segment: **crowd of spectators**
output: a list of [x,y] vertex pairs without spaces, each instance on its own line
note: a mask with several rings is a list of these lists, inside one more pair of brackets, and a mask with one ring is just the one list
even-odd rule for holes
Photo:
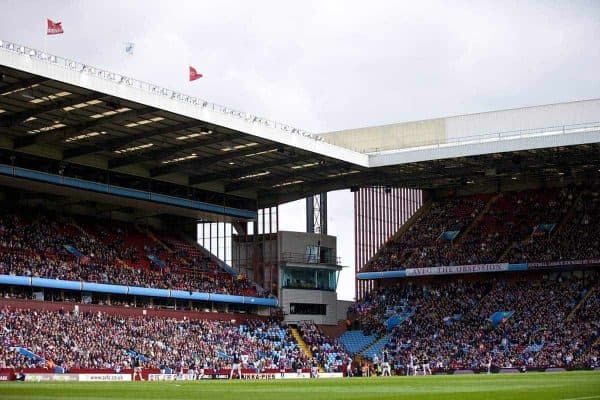
[[538,262],[592,259],[600,259],[600,195],[598,189],[560,188],[501,193],[495,196],[471,196],[434,201],[407,230],[386,243],[378,254],[370,261],[365,270],[381,271],[443,266],[483,264],[502,262]]
[[407,265],[415,266],[420,265],[426,265],[429,252],[437,246],[442,245],[444,240],[441,236],[443,232],[460,231],[469,226],[485,206],[489,196],[474,196],[452,199],[433,203],[430,209],[424,213],[420,217],[403,235],[385,244],[378,256],[373,259],[368,268],[374,270],[392,270],[406,268]]
[[[410,284],[376,291],[351,310],[363,324],[366,333],[389,334],[390,340],[387,346],[397,369],[405,369],[411,356],[430,359],[432,366],[438,369],[483,369],[490,360],[495,367],[533,368],[586,366],[597,365],[600,328],[599,310],[600,296],[597,277],[593,274],[585,280],[572,276],[565,278],[533,280],[529,279],[513,280],[494,278],[482,281],[453,280],[449,282],[423,285]],[[388,316],[384,310],[389,310],[396,304],[409,304],[414,313],[390,332],[386,332],[385,322]],[[507,312],[506,316],[495,325],[489,320],[495,312]]]
[[[580,365],[599,365],[600,347],[600,286],[597,276],[595,283],[588,285],[592,288],[581,293],[585,300],[565,319],[558,322],[557,327],[552,336],[547,337],[544,345],[541,349],[538,358],[555,365],[575,366]],[[587,348],[588,352],[580,352],[581,348]]]
[[384,318],[396,314],[405,309],[414,308],[414,303],[411,302],[413,289],[411,282],[405,287],[398,286],[379,290],[375,290],[366,295],[361,301],[353,304],[349,307],[348,313],[351,318],[359,321],[361,329],[364,333],[369,335],[373,334],[380,335],[384,333],[385,328],[382,322]]
[[513,243],[531,235],[536,225],[559,222],[570,208],[573,197],[571,190],[564,189],[560,190],[539,190],[503,193],[492,203],[487,211],[476,224],[451,247],[447,255],[440,260],[441,265],[460,265],[492,263],[497,262],[507,248]]
[[[349,310],[350,314],[358,320],[365,334],[386,335],[385,320],[398,309],[412,308],[413,314],[391,332],[388,347],[397,365],[406,366],[410,357],[430,358],[436,368],[482,368],[491,360],[497,367],[540,367],[597,365],[600,345],[599,295],[597,278],[588,279],[584,285],[582,279],[508,280],[504,278],[477,282],[455,281],[421,286],[409,284],[372,292]],[[530,264],[551,262],[592,263],[600,258],[600,190],[596,187],[570,187],[502,193],[492,197],[475,196],[436,201],[404,232],[385,245],[368,266],[366,270],[383,270],[505,262]],[[488,319],[494,312],[508,312],[506,320],[495,327]],[[452,239],[443,236],[445,231],[461,231]],[[572,310],[589,291],[593,290],[579,308]]]
[[[240,295],[260,295],[253,284],[245,277],[233,276],[212,264],[207,257],[197,254],[189,255],[185,246],[175,250],[166,248],[132,226],[117,224],[111,227],[100,221],[97,226],[86,225],[87,229],[47,212],[33,212],[28,215],[9,213],[0,215],[0,274],[5,274],[135,286]],[[147,256],[164,257],[161,265],[152,264]],[[80,254],[74,255],[64,246],[71,246]]]
[[[583,260],[600,259],[600,189],[592,189],[582,191],[573,202],[574,206],[571,212],[571,216],[562,223],[556,226],[552,232],[529,235],[522,241],[517,241],[506,255],[502,261],[513,262],[553,262],[569,260]],[[550,212],[561,207],[557,204],[545,211]]]
[[325,372],[337,372],[342,371],[345,363],[348,358],[348,355],[343,347],[337,339],[333,339],[329,337],[313,323],[303,322],[298,327],[304,341],[307,344],[318,364],[322,366]]
[[[146,317],[133,317],[113,316],[101,313],[78,313],[71,311],[47,311],[5,308],[0,310],[0,323],[3,328],[0,332],[0,368],[29,368],[58,366],[67,371],[82,368],[104,368],[119,370],[131,368],[138,359],[142,367],[177,370],[189,367],[220,370],[231,368],[233,355],[237,353],[245,367],[258,371],[284,368],[288,369],[307,362],[306,357],[294,340],[288,328],[275,321],[249,320],[240,325],[234,322]],[[24,348],[37,357],[23,355],[17,348]]]

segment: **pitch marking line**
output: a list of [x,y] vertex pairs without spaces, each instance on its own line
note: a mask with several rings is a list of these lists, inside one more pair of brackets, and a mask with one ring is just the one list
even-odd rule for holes
[[595,396],[579,397],[574,398],[570,398],[560,399],[563,400],[580,400],[595,399],[599,399],[600,397],[600,395],[593,395]]

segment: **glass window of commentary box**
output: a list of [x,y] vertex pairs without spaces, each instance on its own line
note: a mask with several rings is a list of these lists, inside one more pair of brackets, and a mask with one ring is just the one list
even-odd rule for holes
[[287,267],[283,269],[282,280],[282,288],[305,289],[336,291],[336,271],[327,269],[311,268],[299,268]]
[[326,315],[326,304],[318,304],[296,303],[290,303],[290,314],[316,315]]
[[320,263],[325,264],[331,264],[335,265],[336,261],[335,250],[332,248],[324,247],[319,245],[317,246],[306,246],[306,253],[305,262],[307,263],[316,264]]

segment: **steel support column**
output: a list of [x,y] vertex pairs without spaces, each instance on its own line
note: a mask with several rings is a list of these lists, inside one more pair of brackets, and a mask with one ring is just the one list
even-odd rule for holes
[[310,196],[306,198],[306,231],[309,233],[318,233],[326,235],[327,233],[327,193],[325,192],[315,196]]

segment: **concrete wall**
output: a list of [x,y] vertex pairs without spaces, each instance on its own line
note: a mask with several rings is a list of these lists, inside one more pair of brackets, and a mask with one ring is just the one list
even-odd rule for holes
[[348,307],[355,303],[352,301],[337,300],[337,321],[344,320],[347,318],[347,313]]
[[[282,289],[282,301],[281,305],[285,316],[285,321],[291,323],[296,323],[300,321],[309,320],[317,324],[328,325],[337,325],[339,320],[346,320],[348,307],[354,302],[348,301],[337,300],[337,294],[332,292],[313,290],[291,289]],[[326,310],[327,314],[323,316],[317,315],[290,314],[290,303],[326,304]]]
[[[317,324],[333,325],[337,324],[338,318],[338,308],[337,295],[335,292],[315,290],[295,289],[282,289],[281,304],[284,313],[286,322],[292,323],[296,323],[300,321],[310,320]],[[290,314],[290,303],[326,304],[326,315],[316,315]]]
[[336,249],[337,247],[337,238],[334,236],[324,235],[302,232],[280,231],[278,233],[278,246],[279,254],[286,253],[306,254],[306,246],[316,246],[319,240],[321,242],[321,246]]
[[[293,323],[305,320],[310,320],[317,324],[332,325],[337,324],[338,318],[338,308],[337,293],[328,291],[297,289],[281,289],[280,304],[283,309],[286,321]],[[322,247],[332,248],[335,252],[337,248],[337,238],[334,236],[317,234],[302,232],[278,231],[278,248],[279,254],[292,253],[305,255],[307,246],[316,246],[319,241]],[[326,315],[317,315],[289,314],[290,310],[290,303],[326,304]]]

